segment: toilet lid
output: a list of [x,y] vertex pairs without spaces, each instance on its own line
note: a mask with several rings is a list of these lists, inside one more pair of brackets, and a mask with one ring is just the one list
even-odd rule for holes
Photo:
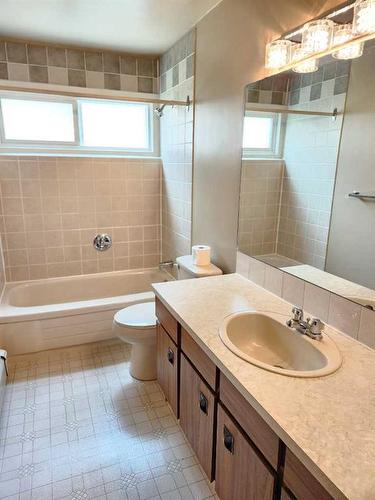
[[120,326],[136,328],[148,328],[156,326],[155,303],[154,301],[150,302],[141,303],[129,306],[117,312],[114,317],[114,322]]

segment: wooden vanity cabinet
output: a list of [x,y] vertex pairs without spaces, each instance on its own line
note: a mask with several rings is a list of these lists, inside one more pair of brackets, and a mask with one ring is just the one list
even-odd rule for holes
[[215,480],[216,478],[216,492],[221,500],[272,500],[273,496],[275,479],[274,475],[243,434],[237,425],[226,412],[219,403],[218,409],[217,432],[216,465]]
[[284,476],[283,481],[285,486],[290,490],[297,500],[334,500],[333,498],[312,474],[287,447],[285,457]]
[[220,400],[233,416],[250,439],[266,459],[276,472],[278,466],[279,445],[280,441],[276,434],[241,394],[225,376],[221,373],[220,382]]
[[216,491],[221,500],[333,500],[333,498],[310,472],[285,445],[252,406],[218,368],[193,338],[177,321],[160,300],[156,298],[156,314],[158,318],[157,333],[157,373],[158,381],[185,434],[209,479],[216,481]]
[[173,341],[160,323],[157,326],[157,379],[163,391],[167,401],[168,401],[176,417],[178,417],[179,387],[178,388],[179,372],[179,358],[177,346]]
[[216,403],[214,393],[203,380],[183,354],[181,355],[180,374],[180,424],[189,442],[196,454],[200,463],[210,480],[213,480],[213,472],[214,420],[216,411],[215,408]]
[[175,344],[178,345],[179,340],[178,337],[179,326],[177,321],[160,300],[156,296],[155,303],[155,309],[158,320]]

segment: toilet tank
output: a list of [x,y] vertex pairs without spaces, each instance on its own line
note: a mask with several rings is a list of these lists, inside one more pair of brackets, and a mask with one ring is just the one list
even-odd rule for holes
[[190,255],[183,256],[177,257],[176,261],[178,265],[178,279],[188,279],[204,277],[220,275],[222,274],[222,270],[213,264],[211,263],[207,266],[198,266],[193,263],[193,257],[194,256]]

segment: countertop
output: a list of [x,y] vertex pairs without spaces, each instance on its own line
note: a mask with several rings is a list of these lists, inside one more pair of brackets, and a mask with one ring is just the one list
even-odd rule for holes
[[320,378],[294,378],[266,371],[246,362],[235,355],[224,345],[219,337],[218,328],[224,317],[234,312],[247,310],[270,311],[290,317],[292,305],[237,274],[163,283],[153,285],[155,293],[169,310],[228,378],[299,459],[303,462],[335,498],[355,500],[375,500],[375,351],[326,326],[325,331],[335,341],[343,356],[343,364],[336,373]]

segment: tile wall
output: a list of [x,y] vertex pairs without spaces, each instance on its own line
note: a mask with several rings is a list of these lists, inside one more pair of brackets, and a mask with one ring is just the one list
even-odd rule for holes
[[241,182],[238,243],[241,251],[247,254],[256,255],[275,253],[277,244],[277,235],[284,164],[283,160],[244,160],[242,162]]
[[345,62],[335,62],[321,67],[317,73],[293,76],[291,85],[290,102],[297,100],[293,93],[298,93],[298,103],[291,104],[289,108],[306,109],[312,111],[332,111],[336,107],[340,114],[335,121],[330,117],[298,115],[289,115],[286,124],[284,147],[285,170],[281,206],[277,253],[324,270],[338,153],[342,124],[342,114],[344,110],[350,65]]
[[260,286],[281,297],[292,304],[301,307],[311,315],[318,317],[323,321],[351,337],[374,349],[375,349],[375,312],[367,308],[328,291],[246,255],[238,251],[237,258],[236,272]]
[[[162,189],[162,260],[169,260],[174,259],[180,255],[189,254],[191,250],[191,225],[193,162],[192,158],[193,144],[193,107],[169,107],[164,108],[164,116],[160,119],[161,131],[161,152],[163,168]],[[195,31],[191,31],[171,48],[161,59],[161,99],[180,99],[185,100],[188,95],[193,99],[194,89],[194,67]]]
[[278,105],[288,105],[289,75],[280,74],[266,78],[260,81],[248,85],[247,88],[246,102],[251,103],[271,104]]
[[[97,158],[27,157],[1,156],[0,161],[1,212],[1,228],[6,277],[7,281],[14,281],[156,266],[160,261],[160,187],[161,165],[160,160],[119,158],[115,159]],[[108,252],[95,251],[91,243],[95,235],[104,231],[113,237],[113,246]]]
[[150,93],[158,93],[158,57],[143,57],[115,52],[89,50],[80,48],[66,48],[59,46],[46,45],[3,40],[0,44],[0,79],[6,80],[65,85],[80,87]]

